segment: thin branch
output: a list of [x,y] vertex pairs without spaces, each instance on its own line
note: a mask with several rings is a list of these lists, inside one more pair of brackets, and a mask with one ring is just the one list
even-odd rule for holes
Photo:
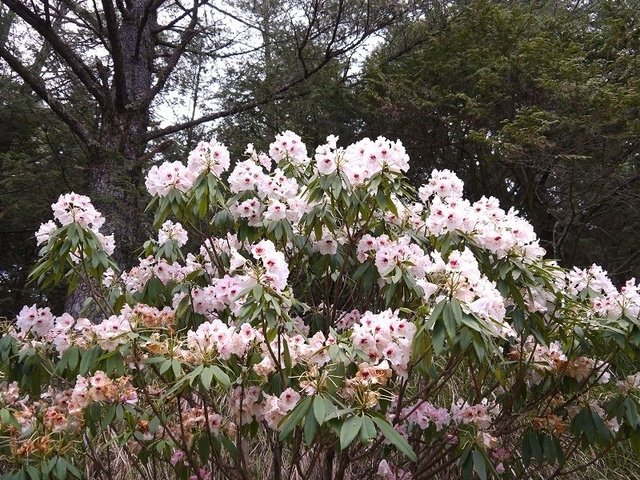
[[98,80],[90,69],[74,51],[57,34],[45,21],[17,0],[3,0],[4,4],[12,11],[35,29],[51,46],[54,51],[58,54],[77,76],[80,81],[102,106],[105,101],[105,95]]
[[114,6],[111,0],[102,0],[103,7],[105,12],[107,30],[112,52],[112,56],[114,65],[114,71],[113,76],[114,78],[116,105],[119,110],[124,109],[126,102],[126,84],[124,70],[124,61],[122,49],[118,32],[118,21]]
[[179,44],[169,58],[165,66],[158,75],[158,79],[146,97],[142,101],[142,105],[148,105],[163,88],[174,70],[188,45],[195,36],[196,32],[195,27],[198,20],[198,16],[199,0],[194,0],[193,6],[191,10],[191,19],[189,24],[182,34]]
[[83,142],[89,146],[97,146],[98,142],[87,129],[84,124],[69,111],[65,105],[51,95],[47,88],[43,79],[39,76],[32,73],[29,68],[22,64],[19,59],[12,55],[4,46],[0,44],[0,57],[7,62],[11,69],[17,73],[33,90],[39,97],[45,101],[64,123],[68,125],[74,134],[81,138]]

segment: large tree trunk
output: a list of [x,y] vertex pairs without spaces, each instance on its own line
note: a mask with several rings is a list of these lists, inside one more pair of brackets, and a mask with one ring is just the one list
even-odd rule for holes
[[[116,248],[113,258],[122,270],[130,268],[136,260],[139,247],[147,229],[144,213],[144,160],[146,148],[145,134],[149,125],[149,109],[146,101],[151,90],[153,65],[153,28],[156,23],[155,13],[145,12],[145,2],[139,0],[134,2],[131,14],[122,19],[117,37],[123,65],[114,76],[114,97],[102,114],[101,144],[91,151],[89,193],[97,209],[102,212],[106,221],[101,230],[104,234],[115,234]],[[86,298],[90,293],[86,285],[80,288],[66,300],[66,310],[73,315],[78,315]]]
[[123,18],[119,27],[118,40],[122,63],[113,80],[115,97],[109,104],[110,109],[103,113],[101,146],[91,169],[90,188],[105,216],[107,233],[115,233],[117,245],[115,257],[122,269],[129,267],[135,259],[135,250],[144,231],[144,222],[142,218],[143,205],[139,194],[143,186],[144,155],[146,148],[145,134],[149,125],[149,108],[146,100],[150,93],[152,82],[154,37],[152,29],[156,24],[155,13],[144,10],[146,2],[138,0],[133,3],[130,15]]

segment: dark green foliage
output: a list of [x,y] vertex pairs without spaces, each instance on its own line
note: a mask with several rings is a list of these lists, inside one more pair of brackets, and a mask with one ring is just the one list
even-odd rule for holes
[[[52,113],[19,85],[5,77],[0,77],[0,167],[0,290],[0,316],[12,317],[23,305],[46,299],[26,284],[28,273],[36,259],[37,251],[34,233],[44,221],[50,217],[51,203],[55,202],[60,193],[74,190],[79,192],[83,190],[84,156],[64,125],[57,121]],[[61,310],[64,302],[64,290],[59,288],[50,292],[45,301],[55,310]]]
[[389,64],[388,56],[403,48],[407,33],[406,27],[396,32],[368,61],[362,105],[367,134],[401,138],[412,155],[412,176],[419,185],[432,168],[450,168],[462,176],[471,199],[490,194],[520,210],[532,221],[551,257],[560,259],[565,265],[603,264],[617,280],[640,274],[640,253],[634,233],[640,226],[640,218],[636,206],[640,192],[638,162],[640,155],[640,32],[638,28],[639,5],[637,1],[545,2],[502,2],[478,0],[456,3],[440,17],[412,24],[413,34],[422,40],[418,47]]

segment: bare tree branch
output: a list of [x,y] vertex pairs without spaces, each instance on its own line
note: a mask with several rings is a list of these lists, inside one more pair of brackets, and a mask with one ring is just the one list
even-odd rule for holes
[[185,51],[186,48],[196,35],[196,27],[198,19],[199,0],[194,0],[193,6],[191,10],[192,17],[189,24],[182,34],[179,43],[169,57],[165,66],[159,73],[156,83],[151,88],[147,96],[140,102],[144,105],[148,105],[164,87],[171,74],[174,70]]
[[12,11],[30,25],[50,44],[52,48],[65,62],[72,70],[79,80],[102,106],[105,102],[105,94],[100,85],[98,80],[90,69],[65,41],[61,39],[53,29],[47,23],[17,0],[3,0],[5,4]]
[[15,71],[33,90],[39,97],[43,99],[60,118],[65,123],[69,126],[73,133],[77,135],[80,139],[89,146],[97,146],[98,142],[93,137],[82,122],[70,112],[66,106],[52,96],[47,89],[44,81],[38,76],[32,73],[29,68],[24,65],[6,49],[4,45],[0,44],[0,57],[7,62],[11,69]]
[[118,30],[118,21],[114,6],[111,0],[102,0],[102,4],[105,12],[107,30],[112,53],[114,74],[113,74],[115,90],[116,107],[123,110],[126,103],[126,82],[124,70],[125,69],[121,43]]

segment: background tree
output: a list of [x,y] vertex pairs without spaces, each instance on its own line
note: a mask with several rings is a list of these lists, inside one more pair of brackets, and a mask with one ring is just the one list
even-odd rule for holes
[[[110,221],[106,233],[115,233],[118,246],[115,257],[125,266],[135,255],[133,249],[144,228],[140,190],[144,169],[156,154],[172,148],[171,136],[180,134],[179,142],[186,138],[186,148],[197,140],[200,126],[289,96],[294,89],[322,71],[329,64],[360,46],[368,37],[390,25],[404,14],[409,5],[405,2],[367,0],[234,2],[212,4],[206,0],[187,2],[158,0],[103,0],[99,2],[61,0],[28,2],[20,0],[2,0],[0,56],[3,60],[4,78],[22,82],[42,100],[56,117],[66,125],[82,153],[78,163],[86,162],[86,187]],[[264,66],[262,62],[279,43],[295,45],[284,69],[272,70],[258,98],[249,99],[242,97],[220,102],[226,93],[217,90],[220,78],[234,79],[241,70],[260,72]],[[252,15],[261,11],[266,22],[254,23]],[[277,22],[280,35],[276,38],[271,32]]]
[[[457,3],[448,13],[446,27],[425,39],[418,48],[390,63],[386,59],[396,51],[403,51],[407,28],[394,32],[370,59],[362,92],[365,133],[401,138],[411,153],[418,181],[434,167],[453,169],[464,177],[471,195],[476,198],[488,192],[523,212],[534,223],[550,255],[572,265],[602,264],[618,279],[640,274],[640,250],[632,233],[640,226],[638,213],[640,142],[638,115],[640,107],[639,5],[637,1],[543,2],[504,2],[478,0]],[[413,30],[434,31],[433,19],[413,23]]]
[[[244,13],[230,4],[209,5],[207,1],[195,0],[186,6],[177,1],[145,0],[86,2],[56,1],[26,2],[18,0],[4,0],[4,4],[14,18],[6,43],[0,44],[0,57],[65,122],[82,145],[90,162],[89,188],[107,208],[107,214],[119,239],[121,259],[129,258],[132,241],[137,235],[135,223],[126,220],[140,211],[138,195],[129,193],[139,187],[143,165],[155,154],[167,145],[163,140],[171,134],[246,110],[286,95],[291,88],[312,76],[332,60],[356,47],[370,35],[389,25],[403,11],[399,6],[388,2],[347,1],[327,2],[288,2],[280,6],[283,13],[278,19],[286,25],[289,35],[286,41],[297,43],[296,57],[291,59],[289,74],[280,77],[262,97],[252,102],[236,102],[224,109],[217,109],[215,92],[211,94],[198,116],[186,112],[178,122],[163,126],[154,124],[164,93],[185,73],[195,67],[202,69],[202,58],[211,72],[222,73],[228,64],[219,61],[231,58],[239,65],[246,64],[256,52],[269,51],[273,40],[268,31],[244,18]],[[29,68],[29,53],[22,48],[25,31],[29,42],[45,42],[51,52],[46,71],[39,72]],[[313,63],[307,56],[307,44],[321,38],[325,40],[322,58]],[[89,98],[89,104],[70,104],[68,95],[72,86],[83,90]]]
[[85,163],[79,147],[64,124],[57,120],[54,114],[18,84],[7,78],[0,78],[0,145],[0,243],[2,250],[0,257],[0,315],[14,315],[24,304],[45,299],[57,311],[64,304],[64,291],[59,288],[50,292],[46,299],[30,286],[26,286],[28,274],[37,254],[36,244],[33,236],[62,190],[83,190],[85,186]]

